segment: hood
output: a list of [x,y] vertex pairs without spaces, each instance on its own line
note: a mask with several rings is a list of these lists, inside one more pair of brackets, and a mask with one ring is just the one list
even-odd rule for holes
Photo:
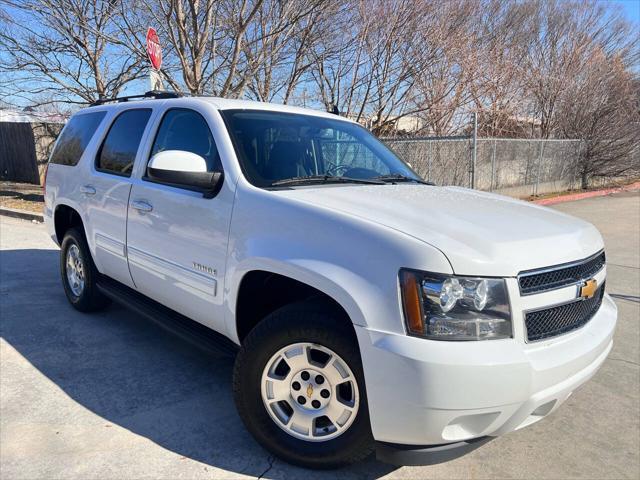
[[498,195],[457,187],[441,187],[407,184],[362,186],[358,185],[299,188],[276,192],[284,197],[362,218],[401,232],[423,241],[442,251],[449,260],[456,274],[484,276],[516,276],[520,271],[560,264],[585,258],[603,248],[603,241],[595,227],[584,221],[548,208]]

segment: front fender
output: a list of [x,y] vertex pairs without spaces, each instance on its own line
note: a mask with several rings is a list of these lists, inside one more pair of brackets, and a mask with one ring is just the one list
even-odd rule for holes
[[368,220],[280,196],[277,192],[243,188],[239,185],[230,229],[228,258],[224,284],[225,296],[225,321],[228,335],[237,342],[235,311],[238,290],[243,277],[252,270],[261,270],[285,276],[306,284],[326,294],[343,307],[355,325],[386,331],[404,333],[398,282],[399,268],[408,267],[452,274],[450,264],[442,252],[415,238]]

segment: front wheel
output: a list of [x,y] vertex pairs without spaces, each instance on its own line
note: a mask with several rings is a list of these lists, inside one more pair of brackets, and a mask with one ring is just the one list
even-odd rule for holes
[[336,311],[315,302],[307,302],[285,307],[271,314],[249,333],[238,355],[234,371],[234,395],[240,416],[248,429],[263,447],[288,462],[310,468],[334,468],[363,459],[373,451],[362,368],[356,340],[351,325]]

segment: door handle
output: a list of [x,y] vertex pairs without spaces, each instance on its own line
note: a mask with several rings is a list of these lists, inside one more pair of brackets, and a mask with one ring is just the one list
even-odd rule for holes
[[81,187],[80,188],[80,192],[86,195],[95,195],[96,193],[96,188],[91,185],[85,185]]
[[145,201],[137,200],[130,203],[133,208],[142,212],[150,212],[153,210],[153,206]]

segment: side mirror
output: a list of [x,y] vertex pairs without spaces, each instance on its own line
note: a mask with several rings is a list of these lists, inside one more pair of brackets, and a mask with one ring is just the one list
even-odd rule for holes
[[147,177],[153,181],[198,191],[202,192],[205,198],[213,198],[218,192],[222,184],[223,172],[208,172],[206,160],[202,157],[194,153],[180,150],[167,150],[156,154],[150,160],[147,167]]

